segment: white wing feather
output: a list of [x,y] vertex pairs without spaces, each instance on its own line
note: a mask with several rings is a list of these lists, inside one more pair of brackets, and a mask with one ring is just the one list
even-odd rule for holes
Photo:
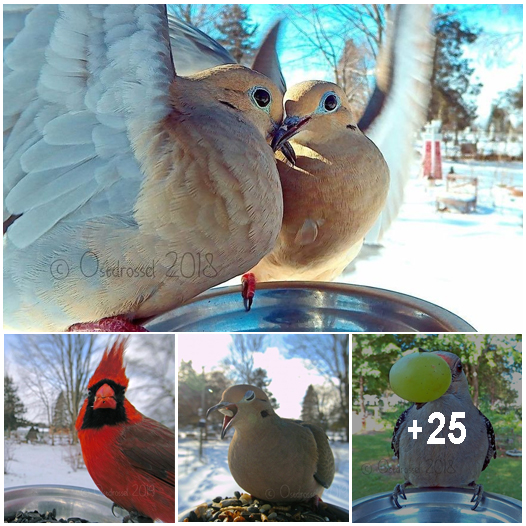
[[131,213],[143,176],[138,159],[134,157],[133,143],[146,130],[155,125],[169,113],[168,88],[175,75],[167,32],[164,6],[40,5],[33,9],[20,10],[20,20],[12,22],[10,34],[15,39],[7,43],[4,59],[4,218],[20,215],[7,231],[7,240],[19,249],[28,247],[64,218],[74,220],[73,213],[84,219],[118,210],[122,213]]
[[386,231],[397,216],[404,199],[404,188],[409,178],[414,152],[413,147],[415,134],[425,122],[431,91],[430,80],[432,71],[435,40],[429,29],[432,5],[424,4],[404,4],[398,6],[399,12],[396,21],[396,27],[389,27],[387,48],[392,45],[388,67],[393,68],[393,76],[390,90],[381,112],[374,120],[366,133],[376,144],[384,156],[390,170],[391,179],[389,192],[384,210],[365,238],[366,243],[374,244],[379,242]]

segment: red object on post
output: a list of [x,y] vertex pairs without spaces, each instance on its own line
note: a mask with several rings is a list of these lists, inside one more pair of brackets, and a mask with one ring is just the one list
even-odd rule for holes
[[442,179],[442,170],[441,147],[441,141],[436,139],[435,144],[433,175],[433,179]]
[[433,121],[426,126],[426,130],[424,134],[423,170],[422,171],[422,175],[427,178],[436,180],[442,178],[441,141],[442,137],[439,131],[441,125],[441,121]]

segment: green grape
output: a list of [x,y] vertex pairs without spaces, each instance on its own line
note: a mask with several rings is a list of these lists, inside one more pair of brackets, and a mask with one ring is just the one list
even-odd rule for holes
[[451,381],[451,371],[446,361],[436,354],[425,352],[417,352],[407,355],[398,360],[392,367],[389,374],[389,379],[392,390],[400,397],[409,401],[419,403],[429,402],[438,399],[446,392],[450,385]]

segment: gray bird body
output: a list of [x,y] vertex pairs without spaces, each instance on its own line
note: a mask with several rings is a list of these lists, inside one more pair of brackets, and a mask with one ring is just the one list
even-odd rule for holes
[[226,390],[220,403],[208,410],[208,414],[217,409],[225,415],[221,437],[224,438],[226,431],[232,426],[235,430],[228,452],[228,463],[232,475],[241,488],[255,497],[276,502],[290,502],[307,500],[314,497],[321,497],[323,491],[331,485],[335,471],[334,459],[327,436],[319,426],[301,421],[281,418],[273,410],[265,393],[257,387],[248,385],[236,385]]
[[[334,459],[326,435],[318,426],[281,418],[277,415],[269,415],[265,420],[265,425],[258,429],[256,436],[253,432],[244,433],[242,429],[236,429],[229,449],[228,460],[230,470],[238,485],[252,495],[263,499],[281,501],[297,501],[311,498],[322,493],[332,482],[334,475]],[[259,460],[262,451],[270,451],[271,458]]]
[[[452,370],[452,382],[447,392],[437,400],[412,406],[403,413],[398,420],[393,433],[392,447],[399,460],[400,469],[407,482],[418,487],[458,487],[470,484],[476,480],[496,451],[493,430],[490,423],[474,405],[469,393],[467,380],[458,357],[452,353],[440,352]],[[460,437],[460,429],[449,430],[452,412],[464,412],[466,417],[455,419],[466,427],[466,436],[462,444],[456,444],[451,441],[447,434]],[[438,419],[428,423],[429,416],[437,412],[444,415],[445,423],[440,432],[434,435],[438,438],[445,438],[445,444],[427,444],[428,440],[441,424]],[[413,420],[421,430],[415,441],[407,428],[414,427]],[[460,371],[455,369],[460,363]]]

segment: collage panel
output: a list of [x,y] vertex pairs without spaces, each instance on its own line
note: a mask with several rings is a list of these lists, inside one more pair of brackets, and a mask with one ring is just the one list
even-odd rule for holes
[[260,4],[3,4],[3,259],[4,522],[444,522],[522,522],[522,334],[524,327],[523,4]]
[[3,327],[10,332],[158,332],[179,331],[510,332],[525,323],[520,287],[523,274],[523,109],[522,4],[394,4],[324,4],[119,4],[95,7],[78,4],[3,4],[4,39]]
[[175,519],[175,342],[174,335],[151,335],[51,334],[4,335],[4,522],[148,522],[159,521],[173,523]]
[[355,334],[352,338],[352,522],[437,522],[450,523],[473,522],[522,522],[522,335],[474,334]]
[[180,334],[178,338],[178,520],[201,521],[342,521],[349,522],[349,420],[348,406],[349,336],[337,334],[312,335],[296,334],[279,335],[275,334]]

